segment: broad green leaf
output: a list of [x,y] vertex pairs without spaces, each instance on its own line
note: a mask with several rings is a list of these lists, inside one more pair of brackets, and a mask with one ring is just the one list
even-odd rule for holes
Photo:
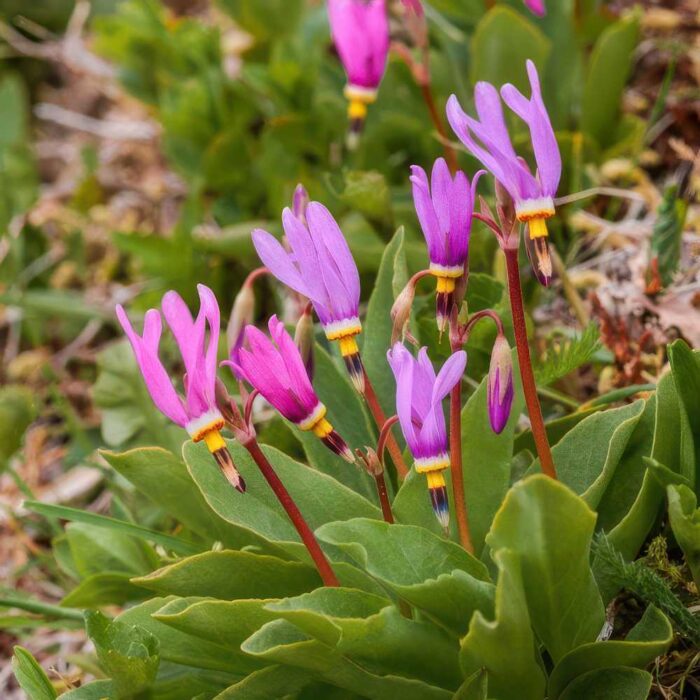
[[408,272],[404,248],[405,234],[401,227],[385,248],[368,305],[364,326],[362,345],[362,358],[367,373],[372,383],[385,415],[390,416],[396,413],[395,403],[396,389],[393,375],[387,363],[386,354],[391,345],[392,323],[389,313],[395,299],[408,281]]
[[613,127],[617,122],[620,111],[622,94],[632,66],[633,54],[637,44],[639,29],[638,17],[634,15],[620,20],[606,29],[597,40],[589,60],[582,99],[581,114],[582,130],[595,138],[602,147],[610,146],[614,132]]
[[529,476],[512,487],[495,518],[486,542],[495,551],[504,548],[512,550],[518,556],[521,566],[523,587],[533,628],[555,662],[578,645],[595,640],[604,622],[604,609],[589,564],[590,547],[596,516],[582,499],[561,483],[543,475]]
[[[321,588],[311,593],[269,604],[266,609],[287,620],[307,634],[328,645],[372,672],[383,674],[387,673],[424,680],[442,687],[456,688],[460,681],[456,644],[453,639],[432,624],[405,618],[386,598],[347,588]],[[431,648],[431,655],[427,658],[423,650]]]
[[90,575],[83,580],[62,599],[61,604],[70,607],[92,608],[110,604],[122,605],[128,601],[137,600],[148,597],[149,593],[147,589],[134,584],[131,580],[132,574],[106,571]]
[[20,447],[26,430],[34,419],[36,414],[34,399],[30,391],[22,387],[16,386],[6,386],[0,390],[0,471],[4,468],[7,461]]
[[[691,483],[696,489],[700,488],[700,351],[692,351],[684,341],[678,340],[669,346],[668,352],[677,393],[691,433],[694,444],[694,456],[681,453],[683,463],[680,471]],[[672,465],[659,458],[655,457],[661,462],[673,469]],[[689,468],[691,464],[695,465],[695,473],[691,472]]]
[[88,611],[85,616],[87,634],[94,643],[98,659],[106,674],[112,679],[117,697],[133,697],[147,689],[155,678],[160,660],[158,639],[147,630],[137,625],[128,625],[116,620],[111,620],[98,611]]
[[393,219],[391,205],[391,194],[386,179],[383,174],[377,171],[361,171],[353,170],[345,173],[345,186],[340,198],[353,209],[360,212],[369,221],[383,228],[390,227]]
[[644,670],[622,667],[592,671],[578,678],[571,683],[560,696],[560,700],[609,700],[613,698],[617,700],[647,700],[652,681],[652,675]]
[[[596,412],[599,408],[583,408],[575,412],[553,420],[549,421],[545,424],[548,438],[551,446],[555,446],[564,436],[584,419]],[[514,455],[523,450],[527,450],[536,455],[536,448],[532,431],[529,429],[519,433],[515,439],[514,446]]]
[[599,641],[581,645],[565,656],[554,669],[549,679],[548,696],[551,700],[557,700],[572,682],[590,672],[605,668],[624,667],[645,668],[668,649],[673,639],[673,630],[666,616],[651,605],[645,612],[642,618],[628,634],[625,640]]
[[638,401],[633,404],[593,414],[576,425],[551,449],[559,480],[581,496],[593,509],[597,506],[612,478],[644,408],[644,401]]
[[493,585],[489,583],[486,567],[458,545],[419,527],[399,524],[389,525],[385,522],[357,519],[346,522],[329,523],[318,530],[317,535],[321,540],[337,546],[360,567],[399,596],[422,610],[448,628],[461,633],[465,632],[474,610],[492,611]]
[[321,583],[318,573],[308,565],[244,551],[211,551],[183,559],[141,578],[135,578],[134,582],[161,595],[200,596],[231,600],[246,598],[282,597],[300,594],[312,590]]
[[488,674],[486,670],[480,669],[467,678],[460,687],[451,700],[488,700]]
[[693,491],[684,485],[668,485],[667,490],[669,509],[669,520],[675,538],[682,550],[696,585],[700,588],[700,510],[697,506],[697,499]]
[[150,632],[159,642],[160,659],[197,668],[234,673],[246,672],[250,664],[242,665],[239,659],[233,659],[230,649],[176,629],[157,620],[154,616],[163,608],[174,601],[181,603],[182,599],[173,596],[165,598],[153,598],[128,609],[117,617],[115,621],[131,626],[137,626]]
[[[328,419],[352,450],[375,444],[376,439],[360,397],[352,385],[344,368],[338,366],[323,347],[316,343],[315,351],[315,364],[313,384],[318,396],[328,409]],[[300,430],[294,426],[292,430],[303,446],[310,464],[320,471],[331,476],[339,482],[370,499],[376,499],[376,490],[373,479],[365,470],[349,464],[329,450],[313,433]]]
[[247,545],[261,545],[263,540],[227,522],[212,510],[198,489],[182,459],[161,448],[136,448],[122,453],[103,451],[100,453],[112,467],[129,481],[150,500],[161,507],[180,522],[210,543],[219,541],[228,547],[237,549]]
[[102,700],[114,698],[115,689],[112,680],[98,680],[86,684],[61,695],[60,700]]
[[244,651],[267,662],[287,664],[314,672],[317,678],[333,685],[359,694],[364,697],[374,700],[393,700],[399,696],[403,700],[448,700],[451,696],[450,692],[416,680],[403,678],[393,675],[375,675],[366,670],[362,666],[347,659],[338,652],[310,637],[285,620],[277,620],[265,625],[245,642],[242,647]]
[[[493,555],[499,569],[495,603],[495,616],[493,620],[487,620],[479,610],[472,617],[468,634],[461,641],[460,662],[464,676],[477,673],[483,668],[488,673],[488,692],[501,700],[539,700],[543,697],[546,681],[536,649],[536,642],[532,629],[520,569],[519,557],[510,550],[500,549]],[[504,649],[508,649],[510,653],[504,654]]]
[[471,48],[472,52],[471,82],[487,81],[499,86],[509,82],[515,84],[524,94],[529,94],[525,65],[527,59],[531,59],[542,70],[550,52],[550,42],[535,25],[523,15],[501,5],[497,5],[480,20],[473,35]]
[[15,646],[13,650],[12,669],[18,683],[22,689],[31,700],[53,700],[57,697],[57,693],[43,669],[30,652],[21,646]]
[[216,696],[215,700],[275,700],[286,695],[291,695],[300,691],[311,682],[312,674],[302,669],[279,665],[270,665],[252,673],[241,681],[231,686]]
[[[232,523],[247,529],[272,542],[293,543],[292,552],[306,558],[306,551],[300,548],[298,534],[247,451],[232,441],[226,441],[234,461],[247,483],[247,493],[241,494],[230,486],[203,444],[188,442],[184,445],[183,454],[191,475],[210,506],[219,516]],[[380,510],[366,500],[331,477],[296,462],[274,448],[266,446],[262,449],[312,529],[330,521],[361,517],[380,518]],[[346,468],[356,468],[346,464]]]

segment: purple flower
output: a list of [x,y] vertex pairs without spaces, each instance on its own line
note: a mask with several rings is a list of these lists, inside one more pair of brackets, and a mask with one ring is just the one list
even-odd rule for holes
[[[172,421],[186,429],[195,442],[203,440],[233,485],[241,491],[245,491],[245,484],[235,468],[220,432],[224,425],[223,417],[217,407],[215,395],[220,314],[215,296],[209,288],[200,284],[198,288],[201,309],[194,321],[186,304],[176,292],[168,291],[162,299],[162,311],[179,347],[186,373],[184,380],[185,395],[183,400],[174,387],[158,355],[162,326],[160,313],[155,309],[149,309],[145,315],[143,335],[139,336],[134,330],[122,306],[116,306],[116,314],[131,344],[147,388],[157,408]],[[207,330],[210,337],[205,345]]]
[[332,37],[348,78],[348,86],[367,92],[375,92],[382,78],[385,70],[389,46],[389,28],[386,9],[384,0],[328,0],[328,12]]
[[360,283],[358,270],[346,241],[338,225],[326,207],[317,202],[310,202],[306,208],[306,223],[302,222],[287,208],[283,211],[282,222],[291,253],[286,250],[272,235],[261,229],[253,230],[252,237],[255,248],[264,265],[282,282],[310,299],[329,340],[337,340],[350,375],[358,391],[364,392],[364,374],[355,337],[362,329],[359,317]]
[[326,407],[318,398],[311,383],[299,350],[281,322],[273,315],[269,322],[270,339],[252,324],[246,327],[243,347],[238,351],[237,359],[223,362],[233,368],[237,376],[243,377],[273,406],[286,418],[297,425],[302,431],[312,431],[334,452],[350,462],[355,462],[351,451],[326,418]]
[[305,216],[307,207],[310,200],[308,193],[305,187],[301,183],[297,185],[293,194],[292,206],[292,210],[294,214],[301,222],[305,224],[306,220]]
[[468,116],[461,108],[455,94],[450,97],[447,104],[447,118],[454,131],[467,148],[503,185],[515,202],[516,217],[522,222],[528,222],[529,236],[534,242],[541,274],[548,279],[551,274],[551,264],[546,249],[546,219],[554,215],[554,199],[561,175],[561,158],[552,126],[542,98],[538,74],[534,62],[527,60],[527,70],[532,90],[531,99],[526,99],[514,85],[507,84],[501,87],[501,99],[528,125],[538,171],[534,176],[525,161],[515,153],[506,125],[498,92],[494,86],[485,82],[478,82],[475,88],[475,101],[478,120]]
[[546,10],[544,0],[524,0],[524,3],[532,13],[540,17],[544,16],[546,14]]
[[470,184],[464,173],[459,171],[452,177],[446,162],[443,158],[438,158],[433,165],[430,183],[424,170],[418,166],[411,166],[414,206],[427,243],[431,272],[437,279],[437,317],[439,330],[444,331],[452,305],[456,279],[463,276],[467,259],[476,185],[483,171],[479,171]]
[[396,401],[397,412],[403,434],[414,458],[416,472],[426,474],[433,508],[437,518],[446,530],[449,525],[449,510],[446,487],[443,472],[450,464],[448,449],[448,439],[442,405],[442,401],[461,378],[466,365],[466,353],[462,351],[455,352],[445,363],[437,376],[428,357],[426,347],[420,349],[417,360],[401,343],[397,343],[387,352],[387,358],[395,377],[397,386]]
[[487,398],[489,419],[493,431],[498,434],[502,432],[509,419],[514,394],[513,381],[513,367],[510,347],[505,337],[499,334],[493,344],[487,386]]

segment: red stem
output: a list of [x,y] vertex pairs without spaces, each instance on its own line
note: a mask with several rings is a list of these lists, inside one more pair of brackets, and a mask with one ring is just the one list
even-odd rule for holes
[[264,454],[256,440],[251,440],[244,444],[289,517],[312,558],[325,586],[336,587],[340,584],[330,564],[320,547],[313,533],[296,504]]
[[388,495],[386,483],[383,472],[382,473],[374,475],[378,495],[384,520],[390,524],[395,523]]
[[430,82],[425,82],[420,85],[422,94],[431,118],[436,130],[443,141],[444,155],[451,173],[454,175],[458,169],[457,156],[455,151],[448,143],[448,136],[436,106],[432,93]]
[[505,252],[508,278],[508,285],[517,351],[521,378],[533,435],[541,466],[542,472],[553,479],[557,478],[545,427],[533,372],[528,343],[519,270],[518,250],[513,248],[505,248]]
[[[365,392],[364,396],[368,406],[378,428],[381,430],[386,422],[386,417],[380,405],[368,375],[365,370],[364,374],[365,382]],[[405,464],[401,451],[393,435],[389,434],[387,438],[387,448],[400,478],[404,479],[408,473],[408,469]]]

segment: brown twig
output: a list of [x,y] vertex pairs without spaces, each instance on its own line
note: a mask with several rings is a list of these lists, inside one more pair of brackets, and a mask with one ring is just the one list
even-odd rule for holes
[[528,343],[519,270],[518,248],[509,247],[504,249],[506,260],[509,292],[519,366],[525,399],[531,423],[532,432],[543,473],[552,478],[556,479],[557,477],[539,401],[532,366]]

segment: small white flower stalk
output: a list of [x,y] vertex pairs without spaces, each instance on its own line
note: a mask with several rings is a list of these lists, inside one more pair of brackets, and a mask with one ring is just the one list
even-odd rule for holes
[[508,423],[514,395],[513,380],[513,370],[511,350],[507,340],[503,334],[499,333],[492,348],[487,387],[487,399],[489,419],[492,429],[496,434],[500,434]]
[[236,354],[243,341],[243,332],[246,325],[254,323],[255,303],[255,295],[253,286],[247,278],[236,296],[233,304],[226,331],[227,345],[230,356]]
[[296,325],[294,337],[294,341],[300,353],[303,362],[309,376],[313,381],[314,369],[314,347],[315,339],[314,326],[312,312],[312,306],[307,304],[299,318]]

